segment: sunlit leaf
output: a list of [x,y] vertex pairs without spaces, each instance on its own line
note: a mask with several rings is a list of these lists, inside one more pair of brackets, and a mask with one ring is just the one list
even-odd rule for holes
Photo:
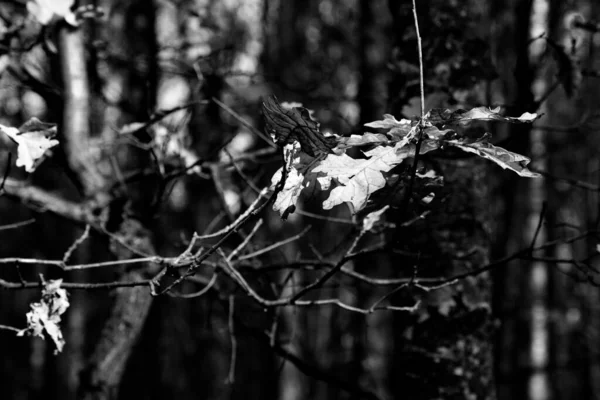
[[387,130],[391,129],[395,127],[404,126],[408,124],[410,127],[410,121],[404,119],[400,121],[396,120],[395,116],[388,114],[384,114],[384,119],[382,120],[370,122],[363,124],[367,127],[382,129],[387,129]]
[[135,133],[140,130],[148,126],[148,124],[147,123],[139,122],[134,122],[132,123],[126,124],[122,126],[120,130],[117,132],[120,134],[126,135]]
[[482,139],[471,143],[465,141],[453,140],[444,142],[446,143],[459,148],[466,152],[472,153],[492,161],[503,168],[512,170],[522,177],[526,177],[533,178],[541,176],[527,169],[530,159],[522,155],[511,152],[503,148],[494,146],[487,141],[487,137],[484,136]]
[[352,205],[354,214],[366,205],[369,196],[386,185],[386,180],[383,173],[387,172],[407,158],[414,155],[414,146],[401,148],[397,145],[393,147],[385,146],[379,146],[365,153],[368,159],[354,159],[345,154],[337,155],[330,155],[319,163],[313,172],[323,174],[317,178],[323,190],[327,190],[331,186],[333,179],[338,184],[332,191],[328,198],[323,204],[323,209],[330,209],[337,205],[346,202]]
[[52,138],[56,133],[56,126],[53,124],[44,123],[36,118],[32,118],[18,129],[13,127],[7,127],[0,124],[0,130],[18,144],[18,157],[15,165],[24,167],[27,172],[33,172],[39,163],[41,162],[46,151],[60,142]]
[[384,119],[379,121],[375,121],[365,124],[366,128],[367,127],[386,130],[388,135],[394,138],[400,139],[404,137],[409,134],[413,127],[413,122],[406,119],[396,120],[395,117],[389,114],[384,114]]
[[491,109],[486,107],[477,107],[470,110],[458,110],[453,112],[446,109],[433,109],[426,115],[425,120],[434,125],[458,124],[463,126],[475,121],[500,121],[518,123],[529,123],[540,117],[536,114],[527,112],[516,118],[514,117],[506,117],[499,114],[500,108]]
[[349,137],[342,137],[338,139],[338,144],[335,148],[342,150],[353,147],[356,147],[370,145],[386,144],[390,142],[386,135],[380,134],[369,133],[365,133],[362,135],[352,135]]
[[[316,180],[317,174],[311,170],[315,165],[315,159],[300,151],[300,145],[296,143],[292,145],[287,145],[285,150],[286,165],[290,165],[283,188],[278,194],[273,205],[273,209],[278,212],[283,219],[286,219],[288,215],[294,212],[299,197],[302,191],[306,189],[315,189],[317,182]],[[273,176],[271,180],[272,187],[275,187],[281,179],[282,169],[281,167]]]
[[40,302],[30,304],[31,311],[26,314],[28,328],[22,330],[17,333],[18,336],[37,336],[45,339],[44,333],[48,335],[53,341],[56,347],[56,352],[61,352],[64,346],[65,342],[59,325],[61,321],[61,315],[68,309],[69,305],[68,296],[66,290],[61,288],[62,279],[57,280],[52,280],[45,282],[42,292],[42,297]]
[[433,139],[440,139],[445,138],[449,135],[455,134],[455,131],[451,129],[441,129],[441,131],[438,127],[430,125],[431,126],[426,126],[423,130],[423,132],[428,138]]
[[372,231],[377,224],[378,224],[381,219],[382,216],[389,207],[389,205],[385,206],[379,210],[369,213],[363,220],[362,232]]
[[74,26],[77,25],[75,16],[71,9],[75,2],[75,0],[32,0],[27,2],[27,9],[32,16],[40,23],[43,25],[47,25],[56,17],[64,19],[70,24]]

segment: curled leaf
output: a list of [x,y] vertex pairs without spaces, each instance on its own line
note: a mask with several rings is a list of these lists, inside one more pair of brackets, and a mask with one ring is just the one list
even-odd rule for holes
[[302,151],[313,157],[317,157],[331,153],[337,141],[335,137],[325,137],[319,130],[318,123],[311,118],[309,110],[301,107],[295,107],[290,109],[282,106],[277,100],[275,96],[270,96],[263,104],[263,113],[265,118],[267,131],[274,137],[275,143],[281,146],[292,143],[297,140],[300,143]]
[[523,113],[519,118],[510,117],[506,117],[499,114],[500,109],[499,107],[492,109],[485,107],[477,107],[470,110],[458,110],[453,112],[446,109],[433,109],[426,115],[425,120],[434,125],[439,125],[458,124],[463,126],[475,121],[500,121],[518,123],[529,123],[540,117],[534,113]]
[[540,175],[531,171],[525,167],[529,164],[530,159],[524,156],[493,145],[487,142],[487,136],[482,137],[484,138],[469,144],[465,141],[453,140],[444,142],[467,152],[472,153],[492,161],[498,165],[505,169],[509,169],[515,172],[519,175],[523,177],[535,178],[540,176]]

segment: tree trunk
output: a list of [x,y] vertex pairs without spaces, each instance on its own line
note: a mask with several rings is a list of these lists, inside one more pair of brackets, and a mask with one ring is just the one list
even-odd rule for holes
[[[128,149],[115,148],[107,151],[98,146],[98,139],[89,128],[92,122],[90,81],[88,76],[82,31],[64,27],[60,33],[61,66],[65,88],[65,101],[63,122],[67,156],[70,168],[77,174],[85,194],[95,199],[106,207],[108,202],[122,207],[108,207],[113,214],[107,219],[117,221],[113,227],[109,221],[104,226],[123,242],[135,244],[136,251],[146,254],[154,254],[152,236],[146,225],[148,207],[139,199],[148,198],[147,187],[141,186],[124,188],[120,193],[109,193],[107,189],[124,170],[144,165],[146,159],[136,155]],[[148,287],[117,289],[110,317],[107,321],[80,383],[80,398],[91,399],[100,399],[116,397],[127,362],[140,333],[152,303]],[[110,22],[119,21],[110,33],[114,50],[118,57],[134,53],[147,60],[149,49],[138,44],[153,42],[153,35],[141,30],[135,31],[128,22],[128,18],[151,18],[151,14],[144,14],[135,2],[108,4],[107,9],[112,10]],[[112,91],[108,96],[118,104],[124,105],[126,99],[137,105],[148,104],[143,93],[149,88],[138,86],[152,80],[149,75],[144,76],[138,63],[132,67],[110,68],[109,78]],[[113,125],[119,126],[141,115],[127,115],[114,105],[105,109],[106,126],[99,122],[93,132],[102,132],[103,140],[111,146],[115,146]],[[124,281],[145,279],[157,267],[147,264],[123,273],[119,278]],[[136,255],[115,240],[111,245],[114,255],[119,259],[126,259]]]

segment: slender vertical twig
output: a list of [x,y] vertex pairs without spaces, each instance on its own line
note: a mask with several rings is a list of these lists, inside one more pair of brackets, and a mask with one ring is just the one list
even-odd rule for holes
[[12,157],[12,153],[8,153],[7,161],[5,169],[2,180],[0,184],[0,194],[1,196],[4,192],[4,188],[5,184],[10,172],[11,166]]
[[[420,85],[420,100],[421,114],[420,119],[416,127],[417,131],[417,143],[415,149],[415,154],[413,164],[411,168],[409,183],[403,199],[401,209],[404,214],[408,208],[415,184],[420,150],[423,138],[423,126],[425,115],[425,103],[424,80],[423,64],[422,43],[418,21],[418,17],[416,7],[416,0],[413,0],[413,12],[417,41],[419,63]],[[402,224],[398,223],[397,229],[401,229]]]
[[228,322],[229,330],[231,341],[231,354],[230,363],[227,381],[228,384],[233,384],[235,381],[235,373],[237,354],[237,340],[235,336],[234,314],[235,302],[234,304],[235,299],[233,295],[229,295],[229,315]]
[[413,0],[413,13],[416,32],[417,40],[418,52],[419,62],[420,84],[420,91],[421,113],[421,121],[425,115],[425,106],[424,83],[423,60],[422,47],[422,43],[418,21],[418,17],[416,7],[416,0]]

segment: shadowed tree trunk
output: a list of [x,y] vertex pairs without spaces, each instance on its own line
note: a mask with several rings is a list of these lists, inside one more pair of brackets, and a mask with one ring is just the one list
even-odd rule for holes
[[[93,116],[90,110],[92,93],[87,73],[86,56],[82,31],[64,27],[60,33],[61,67],[65,89],[63,128],[69,165],[78,176],[85,194],[96,199],[100,206],[120,205],[108,208],[110,214],[105,222],[105,229],[112,232],[122,243],[128,243],[142,254],[154,254],[151,233],[146,225],[148,208],[141,199],[147,196],[148,187],[141,186],[125,187],[123,183],[120,191],[109,193],[106,188],[112,185],[114,177],[122,176],[124,170],[144,165],[146,159],[129,150],[118,148],[116,152],[99,147],[98,132],[102,132],[102,138],[110,147],[114,146],[115,134],[111,126],[119,126],[141,115],[135,114],[128,116],[115,106],[108,106],[105,111],[106,125],[99,123],[92,132],[89,127]],[[147,287],[117,289],[110,317],[106,322],[99,341],[82,377],[80,397],[92,399],[112,398],[116,397],[128,359],[144,323],[151,304],[151,297]],[[142,30],[134,31],[128,18],[151,19],[151,14],[140,13],[139,2],[105,4],[110,12],[109,25],[118,20],[110,32],[111,55],[117,59],[129,54],[139,54],[132,65],[126,63],[119,68],[109,64],[106,85],[110,85],[110,93],[104,92],[109,101],[122,105],[129,101],[140,106],[152,106],[146,101],[145,92],[152,89],[152,85],[139,87],[152,79],[143,65],[152,65],[147,60],[149,49],[139,43],[153,43],[153,32],[142,29],[153,24],[137,24]],[[124,281],[144,279],[156,268],[151,265],[143,265],[122,274],[119,278]],[[111,250],[118,259],[125,259],[137,255],[117,241],[112,241]]]

